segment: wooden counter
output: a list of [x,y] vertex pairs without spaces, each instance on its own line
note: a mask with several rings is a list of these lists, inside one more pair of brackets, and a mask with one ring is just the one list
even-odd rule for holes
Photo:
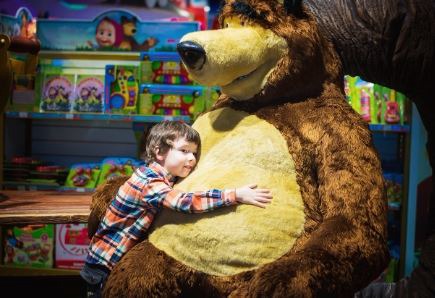
[[68,223],[83,223],[87,222],[90,211],[91,193],[62,192],[54,191],[14,191],[2,190],[0,193],[7,196],[6,200],[0,199],[0,225],[7,224],[19,224]]

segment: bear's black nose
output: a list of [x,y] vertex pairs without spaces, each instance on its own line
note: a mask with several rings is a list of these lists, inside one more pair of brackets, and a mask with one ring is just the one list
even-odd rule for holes
[[183,61],[190,69],[195,70],[200,70],[203,66],[206,60],[206,52],[202,46],[192,41],[185,41],[177,44],[177,49]]

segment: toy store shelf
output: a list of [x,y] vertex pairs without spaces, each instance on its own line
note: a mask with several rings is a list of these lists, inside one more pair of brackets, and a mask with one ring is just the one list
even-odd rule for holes
[[21,182],[17,182],[7,181],[8,182],[3,182],[2,184],[5,189],[10,189],[23,190],[21,191],[28,190],[34,191],[41,190],[58,190],[60,186],[59,185],[45,184],[38,184]]
[[171,116],[149,115],[134,115],[112,114],[98,114],[88,113],[84,114],[74,113],[56,113],[46,112],[42,113],[38,112],[28,112],[6,111],[5,113],[6,117],[11,118],[39,119],[55,119],[78,120],[99,120],[114,121],[137,122],[156,123],[167,120],[182,121],[189,123],[191,120],[189,116]]
[[116,52],[111,52],[97,51],[93,52],[85,51],[43,51],[45,50],[39,52],[39,57],[47,59],[72,59],[95,60],[121,60],[140,61],[140,52],[128,52],[124,51]]
[[75,276],[79,275],[79,270],[60,269],[56,268],[41,268],[23,267],[19,267],[7,265],[0,265],[0,277],[5,277],[28,276]]
[[87,222],[90,211],[91,194],[87,193],[48,191],[21,191],[5,190],[0,192],[7,198],[0,200],[0,224],[18,224],[65,223],[83,223]]
[[0,185],[3,185],[4,189],[12,190],[27,191],[45,191],[50,190],[62,192],[72,192],[87,193],[91,193],[95,191],[95,188],[72,187],[69,187],[51,184],[39,184],[20,182],[4,182]]
[[391,132],[406,133],[410,131],[410,126],[408,125],[392,125],[386,124],[388,125],[382,124],[369,124],[369,127],[371,131],[380,132]]

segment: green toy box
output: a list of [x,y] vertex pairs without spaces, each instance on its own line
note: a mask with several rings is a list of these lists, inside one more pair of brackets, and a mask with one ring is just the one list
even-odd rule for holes
[[174,116],[189,116],[195,119],[199,114],[205,110],[207,102],[211,101],[206,97],[212,94],[209,88],[198,86],[185,86],[150,84],[142,84],[141,87],[139,110],[140,114],[148,114]]
[[108,157],[103,160],[101,166],[101,172],[97,184],[97,186],[104,183],[106,181],[115,177],[122,176],[131,176],[136,168],[140,165],[140,162],[132,158],[118,157]]
[[68,174],[65,184],[65,188],[75,188],[92,189],[96,187],[97,183],[100,173],[100,169],[101,167],[99,163],[85,163],[79,164],[72,165]]
[[5,265],[43,268],[53,268],[54,227],[52,224],[44,224],[42,225],[12,226],[4,227],[3,231],[5,236],[4,247],[5,247],[4,256],[4,261]]

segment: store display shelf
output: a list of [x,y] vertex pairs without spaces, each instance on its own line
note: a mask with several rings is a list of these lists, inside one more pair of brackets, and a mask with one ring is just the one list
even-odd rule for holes
[[59,185],[51,184],[38,184],[22,182],[6,181],[5,180],[2,184],[5,189],[26,190],[54,190],[58,190],[60,186]]
[[391,132],[406,133],[410,131],[410,126],[408,125],[404,125],[396,124],[392,125],[388,124],[369,124],[369,127],[371,131],[378,132]]
[[21,182],[3,182],[2,184],[5,189],[10,189],[22,191],[34,191],[49,190],[53,190],[61,192],[68,192],[87,193],[91,193],[95,191],[95,188],[72,187],[69,187],[51,184],[40,184]]
[[44,268],[24,267],[20,267],[9,265],[0,265],[0,277],[5,277],[28,276],[75,276],[79,275],[79,270],[68,269],[50,268]]
[[135,115],[113,114],[105,114],[89,113],[85,114],[73,113],[39,112],[28,112],[6,111],[6,117],[11,118],[36,119],[55,119],[78,120],[96,120],[117,121],[134,122],[138,122],[155,123],[168,120],[173,121],[183,121],[189,123],[191,120],[189,116],[175,116],[153,115]]
[[69,59],[98,60],[131,60],[136,61],[140,60],[141,52],[134,52],[118,51],[120,52],[108,51],[109,52],[101,51],[90,52],[84,51],[53,51],[43,50],[39,52],[40,58],[49,59]]

